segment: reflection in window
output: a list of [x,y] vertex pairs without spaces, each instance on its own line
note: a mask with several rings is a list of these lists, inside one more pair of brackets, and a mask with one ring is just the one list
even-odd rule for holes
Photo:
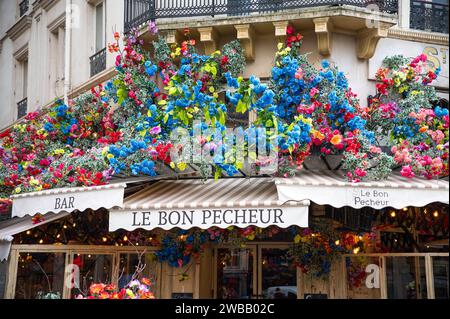
[[128,285],[132,280],[136,279],[140,280],[143,278],[147,278],[151,280],[155,285],[155,287],[153,287],[153,291],[158,298],[156,291],[156,283],[158,279],[159,264],[154,253],[147,253],[142,255],[135,253],[130,254],[120,254],[119,275],[119,279],[118,283],[119,289],[121,289]]
[[218,252],[217,266],[218,272],[217,281],[218,293],[218,299],[251,299],[253,294],[253,251],[249,249],[219,249]]
[[288,249],[270,248],[264,248],[261,250],[262,256],[262,283],[263,297],[267,299],[297,299],[297,275],[296,267],[293,263],[289,261]]
[[346,257],[347,278],[348,298],[351,299],[381,299],[381,291],[380,287],[381,283],[380,276],[380,261],[378,257],[362,256],[354,256],[350,257]]
[[53,299],[62,298],[64,283],[65,257],[65,253],[21,253],[18,258],[17,279],[15,293],[15,299]]
[[72,299],[81,294],[85,296],[88,295],[89,289],[92,284],[97,284],[101,283],[106,284],[112,284],[113,255],[105,255],[83,254],[74,254],[73,264],[79,268],[79,282],[74,284],[75,285],[71,292]]
[[433,260],[433,270],[434,280],[435,298],[438,299],[448,299],[449,297],[449,257],[433,257],[432,262]]
[[386,257],[386,265],[387,285],[388,299],[427,299],[426,283],[425,262],[424,257]]

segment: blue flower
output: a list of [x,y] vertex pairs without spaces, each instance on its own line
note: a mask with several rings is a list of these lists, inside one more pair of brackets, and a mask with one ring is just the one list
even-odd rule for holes
[[326,69],[328,69],[330,65],[329,63],[330,62],[326,60],[322,60],[322,64],[321,62],[323,68]]

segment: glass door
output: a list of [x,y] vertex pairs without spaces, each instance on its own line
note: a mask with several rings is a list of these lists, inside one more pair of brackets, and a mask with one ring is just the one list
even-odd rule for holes
[[215,261],[216,265],[216,273],[215,296],[218,299],[297,299],[297,269],[289,260],[288,252],[289,246],[285,244],[264,244],[256,245],[249,245],[244,248],[217,248]]
[[256,290],[256,247],[249,247],[243,248],[217,248],[216,253],[216,275],[217,280],[215,292],[217,299],[252,299]]
[[258,283],[259,291],[259,298],[268,299],[297,299],[297,270],[294,264],[289,261],[289,256],[288,252],[289,248],[287,245],[260,245],[259,248],[258,258],[259,270],[259,279]]

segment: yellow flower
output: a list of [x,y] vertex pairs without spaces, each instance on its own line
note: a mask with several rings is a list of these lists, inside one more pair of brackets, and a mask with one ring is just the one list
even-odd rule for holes
[[440,151],[444,149],[444,145],[440,144],[435,147]]
[[177,168],[181,171],[185,171],[187,167],[187,164],[182,162],[177,164]]
[[22,191],[20,187],[16,187],[14,191],[15,195],[16,194],[22,193],[20,192]]
[[54,155],[61,155],[65,154],[65,150],[61,149],[58,149],[54,151]]
[[298,242],[299,244],[301,240],[301,236],[300,235],[296,235],[294,239],[294,243],[298,244]]
[[40,182],[33,177],[31,177],[29,184],[32,186],[36,186],[40,184]]
[[107,157],[109,159],[114,158],[114,155],[112,154],[108,154]]
[[171,161],[170,166],[173,170],[175,168],[175,164],[176,163],[172,162]]

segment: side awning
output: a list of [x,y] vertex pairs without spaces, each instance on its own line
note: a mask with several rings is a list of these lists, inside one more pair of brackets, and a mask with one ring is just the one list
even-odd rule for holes
[[308,200],[297,202],[286,203],[278,198],[276,186],[272,179],[259,178],[247,179],[231,179],[211,180],[205,182],[198,180],[160,181],[125,199],[123,209],[110,210],[109,227],[111,232],[121,229],[129,230],[142,229],[151,230],[157,228],[168,230],[174,228],[188,229],[196,227],[206,229],[213,227],[226,228],[231,226],[246,227],[253,225],[263,228],[274,225],[284,228],[294,225],[302,227],[308,227]]
[[39,213],[44,214],[51,212],[54,213],[64,212],[83,211],[87,209],[97,210],[101,208],[109,209],[116,207],[122,207],[124,196],[124,191],[127,184],[120,183],[101,186],[54,189],[38,192],[15,195],[11,197],[13,201],[12,216],[15,217],[33,216]]
[[71,214],[67,212],[61,212],[63,213],[55,214],[51,213],[44,215],[40,222],[38,223],[33,222],[33,218],[29,216],[24,217],[20,218],[15,218],[4,222],[0,224],[0,262],[7,260],[10,251],[11,245],[15,235],[29,230],[55,221]]
[[337,208],[345,206],[349,206],[357,209],[365,207],[371,207],[375,209],[381,209],[387,207],[391,207],[398,209],[410,206],[418,207],[422,207],[434,202],[449,203],[449,182],[442,180],[408,179],[401,176],[393,174],[388,180],[376,182],[350,183],[345,181],[345,173],[338,171],[307,171],[305,170],[295,177],[283,179],[283,178],[276,179],[276,183],[279,197],[281,201],[294,201],[309,200],[320,205],[330,205]]

